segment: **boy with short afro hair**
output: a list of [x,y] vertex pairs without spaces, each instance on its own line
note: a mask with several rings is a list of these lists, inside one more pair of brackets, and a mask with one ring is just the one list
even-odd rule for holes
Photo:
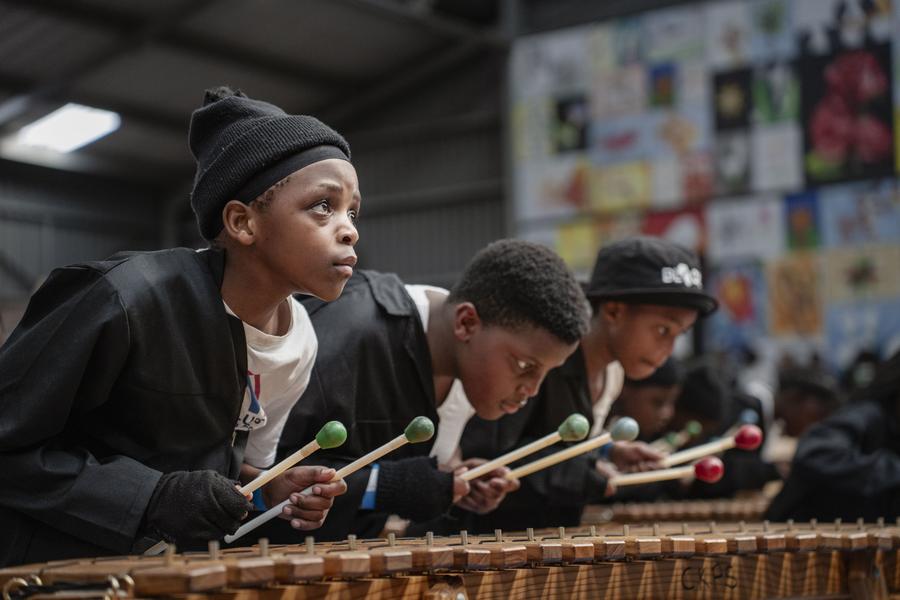
[[[287,114],[279,108],[225,88],[207,91],[203,106],[192,114],[189,139],[198,166],[190,201],[203,236],[216,244],[204,251],[180,248],[156,252],[122,253],[105,260],[56,269],[34,295],[20,324],[0,350],[0,450],[3,456],[0,489],[0,565],[142,551],[162,538],[185,548],[232,533],[252,506],[235,486],[238,477],[245,483],[274,460],[277,440],[289,410],[306,385],[316,353],[316,339],[304,308],[290,296],[299,291],[333,301],[352,273],[360,190],[345,139],[313,117]],[[335,496],[346,490],[343,482],[328,483],[335,472],[319,467],[297,467],[272,480],[255,500],[272,503],[291,497],[303,514],[293,524],[307,530],[320,526]],[[301,498],[296,492],[315,483],[315,494]]]
[[[384,531],[389,515],[422,522],[442,515],[455,502],[473,509],[490,509],[518,484],[503,478],[505,468],[466,484],[458,475],[468,465],[460,465],[456,448],[465,423],[474,414],[490,420],[517,411],[527,398],[535,394],[547,371],[562,363],[588,328],[589,308],[578,283],[558,256],[543,246],[523,241],[503,240],[490,244],[473,258],[451,292],[431,286],[406,285],[394,275],[362,270],[353,276],[340,300],[327,304],[313,300],[305,302],[314,326],[320,334],[319,358],[306,393],[294,407],[280,443],[280,455],[291,453],[327,420],[339,419],[349,427],[348,442],[340,448],[316,454],[326,465],[341,466],[395,437],[414,416],[425,415],[439,424],[433,444],[407,445],[371,467],[347,477],[348,493],[335,501],[331,517],[317,534],[318,539],[343,539],[348,533],[371,537]],[[297,541],[281,523],[266,533],[276,541]]]
[[[583,413],[591,423],[591,438],[600,433],[612,402],[619,396],[625,378],[642,379],[649,376],[671,356],[676,339],[692,327],[698,317],[713,313],[718,302],[704,291],[698,257],[690,250],[662,239],[639,236],[608,244],[599,251],[586,293],[593,310],[589,329],[564,365],[550,372],[538,394],[518,414],[494,423],[472,419],[462,438],[463,456],[493,458],[554,431],[570,413]],[[459,514],[453,527],[482,532],[498,528],[514,530],[535,527],[578,525],[584,505],[601,500],[614,490],[607,484],[616,467],[646,469],[663,457],[643,443],[618,442],[598,451],[587,453],[523,478],[520,491],[508,497],[498,509],[487,515]],[[560,449],[554,447],[522,459],[523,464]]]

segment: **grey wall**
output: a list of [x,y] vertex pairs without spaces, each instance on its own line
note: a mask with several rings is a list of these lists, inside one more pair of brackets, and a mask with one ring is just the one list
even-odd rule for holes
[[102,258],[120,249],[143,249],[156,247],[159,239],[160,217],[154,192],[99,178],[58,172],[47,169],[0,161],[0,301],[6,306],[27,300],[34,287],[54,267],[69,263]]
[[361,213],[359,255],[363,267],[396,272],[407,281],[450,286],[473,253],[491,241],[505,235],[501,103],[502,84],[505,76],[505,55],[500,50],[472,60],[376,110],[366,111],[356,126],[344,131],[351,143],[365,201]]

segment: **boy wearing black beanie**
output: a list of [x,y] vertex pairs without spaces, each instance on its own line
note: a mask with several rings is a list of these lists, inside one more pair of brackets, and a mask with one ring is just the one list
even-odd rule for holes
[[[236,480],[248,481],[273,461],[278,437],[291,407],[308,382],[318,344],[305,310],[291,295],[300,291],[330,302],[339,296],[354,267],[359,190],[347,143],[339,134],[312,117],[289,115],[279,108],[225,88],[208,91],[203,104],[192,116],[189,137],[197,168],[191,200],[201,232],[213,247],[202,251],[180,248],[154,252],[118,254],[106,260],[56,269],[32,298],[21,323],[0,350],[0,445],[4,467],[0,474],[0,565],[142,551],[160,539],[187,547],[233,532],[253,505],[236,490]],[[335,496],[345,492],[344,482],[327,483],[335,472],[321,467],[297,467],[272,481],[253,500],[258,506],[292,498],[297,510],[291,525],[310,530],[321,525]],[[314,494],[301,497],[296,492],[315,483]]]

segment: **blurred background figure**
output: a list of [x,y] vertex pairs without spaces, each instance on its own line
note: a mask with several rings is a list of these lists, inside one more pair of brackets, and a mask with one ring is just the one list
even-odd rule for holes
[[810,428],[799,442],[790,475],[782,491],[773,501],[767,513],[767,518],[781,521],[791,518],[801,520],[815,518],[826,520],[840,518],[847,520],[862,518],[872,522],[881,517],[893,521],[900,513],[900,351],[877,369],[871,382],[856,398],[841,410]]
[[783,435],[799,438],[809,427],[822,420],[839,408],[841,402],[837,382],[833,377],[818,368],[793,368],[783,371],[779,377],[779,387],[775,400],[775,417],[781,422]]
[[[676,409],[671,429],[678,430],[686,426],[690,420],[701,423],[702,433],[690,441],[689,446],[699,444],[730,433],[743,424],[753,424],[761,427],[765,441],[767,432],[762,416],[762,406],[759,399],[728,384],[729,378],[710,357],[700,357],[685,365],[685,372],[681,393],[676,401]],[[744,490],[761,490],[766,483],[780,478],[775,466],[762,458],[761,450],[726,452],[722,458],[725,465],[725,476],[715,484],[694,483],[684,494],[690,497],[725,497]]]
[[840,384],[845,393],[852,395],[868,387],[873,380],[880,361],[878,353],[869,349],[862,349],[856,355],[850,364],[842,371]]
[[626,377],[619,399],[613,405],[612,416],[627,416],[636,420],[640,428],[639,440],[649,442],[658,438],[664,433],[670,430],[670,424],[675,413],[675,404],[680,392],[684,373],[679,361],[672,356],[650,376],[640,380],[634,380]]

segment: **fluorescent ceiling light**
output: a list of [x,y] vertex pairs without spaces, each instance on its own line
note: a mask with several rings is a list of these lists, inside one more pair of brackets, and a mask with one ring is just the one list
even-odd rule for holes
[[19,131],[16,139],[17,143],[29,146],[48,148],[61,153],[67,153],[86,145],[118,129],[121,119],[117,113],[72,103],[70,103],[24,127]]

